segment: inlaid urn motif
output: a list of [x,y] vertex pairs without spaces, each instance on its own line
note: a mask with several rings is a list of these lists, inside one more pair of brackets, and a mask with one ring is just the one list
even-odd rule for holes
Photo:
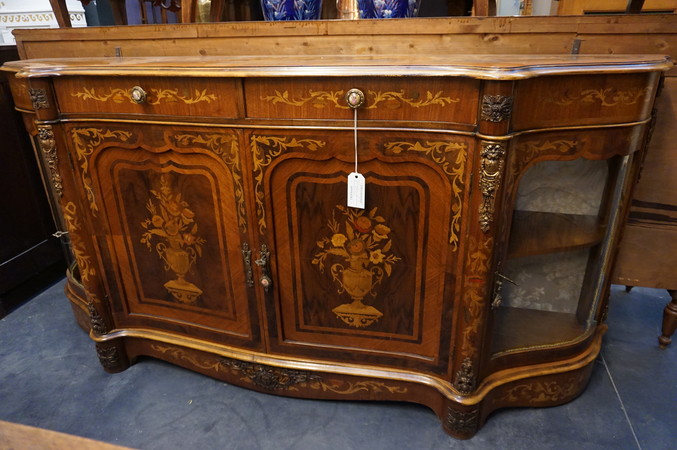
[[179,192],[174,191],[170,174],[162,174],[155,188],[150,190],[151,197],[146,206],[151,216],[140,224],[146,231],[142,234],[141,243],[146,244],[149,250],[155,250],[160,258],[165,264],[164,270],[173,272],[176,278],[168,281],[163,285],[167,290],[177,301],[187,304],[194,304],[202,293],[201,289],[192,283],[186,280],[186,276],[201,254],[205,239],[198,236],[198,226],[195,220],[195,215]]
[[[383,313],[374,307],[363,303],[366,296],[376,297],[376,287],[382,282],[383,278],[391,275],[393,265],[402,259],[391,253],[392,241],[390,237],[391,231],[383,217],[377,214],[377,208],[373,208],[368,214],[362,210],[337,206],[332,215],[332,219],[327,223],[332,235],[324,238],[316,243],[322,250],[316,254],[312,262],[322,273],[330,262],[338,260],[328,268],[333,280],[339,287],[338,294],[346,293],[353,301],[339,305],[331,311],[345,323],[354,327],[367,327],[382,317]],[[341,224],[336,218],[336,209],[345,217]]]

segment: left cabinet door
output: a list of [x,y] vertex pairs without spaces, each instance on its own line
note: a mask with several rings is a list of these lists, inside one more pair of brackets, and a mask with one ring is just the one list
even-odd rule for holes
[[260,343],[250,267],[246,260],[248,225],[240,150],[240,133],[232,130],[87,122],[83,124],[69,124],[64,129],[88,216],[93,224],[95,245],[99,252],[116,328],[134,328],[157,329],[216,341],[220,343],[258,348]]

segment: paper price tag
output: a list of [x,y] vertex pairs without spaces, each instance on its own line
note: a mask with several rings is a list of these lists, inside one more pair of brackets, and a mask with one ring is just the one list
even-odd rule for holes
[[348,179],[347,200],[347,206],[350,207],[364,209],[365,207],[365,179],[363,175],[357,172],[349,173]]

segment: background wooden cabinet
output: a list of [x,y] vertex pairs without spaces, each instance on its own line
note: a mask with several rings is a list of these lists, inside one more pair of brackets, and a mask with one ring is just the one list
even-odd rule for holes
[[[52,236],[56,229],[46,190],[44,186],[30,136],[26,133],[21,115],[15,111],[8,79],[3,76],[0,80],[0,134],[3,141],[0,151],[3,164],[0,174],[0,190],[3,194],[0,198],[0,243],[0,317],[4,316],[8,311],[43,286],[47,285],[62,276],[66,268],[65,257],[67,251],[61,244],[60,240]],[[5,46],[0,48],[0,63],[18,59],[17,49],[12,46]]]

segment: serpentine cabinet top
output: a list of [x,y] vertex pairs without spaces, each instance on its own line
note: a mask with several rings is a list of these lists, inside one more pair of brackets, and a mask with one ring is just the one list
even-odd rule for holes
[[41,59],[18,61],[7,63],[3,66],[3,70],[17,73],[17,77],[38,77],[80,75],[110,75],[227,77],[358,76],[362,75],[379,76],[464,76],[490,80],[510,80],[523,79],[552,74],[579,74],[650,71],[661,71],[670,69],[673,65],[669,57],[660,55],[471,55],[446,56],[424,55],[402,57],[394,56],[300,56],[179,57],[77,58]]

